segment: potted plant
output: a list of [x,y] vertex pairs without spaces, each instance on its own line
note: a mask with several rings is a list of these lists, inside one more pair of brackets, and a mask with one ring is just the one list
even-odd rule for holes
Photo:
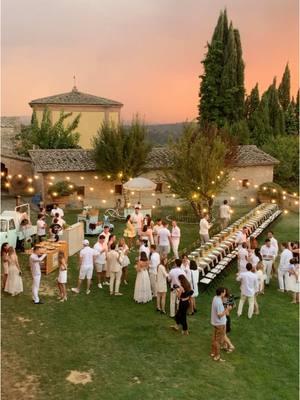
[[77,188],[75,184],[71,182],[64,181],[60,181],[48,188],[48,193],[51,197],[53,202],[63,205],[67,203],[69,199],[69,198],[73,193],[77,191]]

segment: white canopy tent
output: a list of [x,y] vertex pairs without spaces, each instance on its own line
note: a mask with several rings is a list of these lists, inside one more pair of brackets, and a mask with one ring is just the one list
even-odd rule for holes
[[[134,178],[123,184],[123,188],[128,191],[137,192],[139,193],[139,201],[141,201],[141,192],[146,191],[154,191],[156,188],[156,183],[155,183],[150,180],[146,178],[140,177],[136,178]],[[127,215],[132,213],[133,209],[124,209],[124,215]],[[151,215],[151,209],[145,209],[141,212],[144,214],[148,214],[147,213]]]

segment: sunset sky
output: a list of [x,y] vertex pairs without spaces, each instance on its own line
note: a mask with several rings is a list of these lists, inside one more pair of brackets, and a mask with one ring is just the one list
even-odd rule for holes
[[220,10],[226,7],[229,17],[240,31],[245,65],[245,84],[248,92],[258,81],[260,90],[265,90],[275,75],[280,81],[286,62],[289,62],[292,76],[292,94],[296,93],[298,85],[298,0],[229,0],[225,2],[220,0],[38,0],[2,0],[2,116],[31,115],[31,110],[27,102],[33,99],[70,91],[73,85],[73,74],[77,76],[77,86],[80,91],[120,101],[124,104],[121,117],[127,122],[137,112],[149,123],[179,122],[197,116],[199,81],[198,75],[202,72],[200,61],[204,58],[206,44],[211,38]]

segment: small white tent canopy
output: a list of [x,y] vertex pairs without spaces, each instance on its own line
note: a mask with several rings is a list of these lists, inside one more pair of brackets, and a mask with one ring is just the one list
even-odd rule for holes
[[136,178],[134,178],[123,184],[123,188],[126,190],[139,192],[139,198],[141,198],[141,192],[146,191],[151,191],[155,190],[156,186],[156,183],[155,183],[150,180],[146,178],[140,177]]

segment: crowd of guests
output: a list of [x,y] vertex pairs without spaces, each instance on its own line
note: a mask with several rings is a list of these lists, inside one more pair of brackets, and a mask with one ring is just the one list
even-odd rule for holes
[[[170,327],[176,331],[182,330],[183,335],[188,335],[187,315],[197,313],[196,300],[198,294],[199,270],[195,261],[188,258],[184,253],[180,258],[178,252],[181,233],[176,221],[172,221],[170,231],[167,222],[160,219],[153,222],[149,215],[144,216],[137,204],[133,214],[127,217],[123,237],[118,239],[106,225],[92,248],[86,238],[79,255],[79,273],[77,286],[72,288],[72,292],[79,294],[86,279],[86,295],[90,294],[94,271],[98,288],[103,290],[106,285],[111,296],[122,296],[120,286],[128,284],[128,269],[130,265],[129,253],[135,249],[138,255],[134,262],[136,273],[133,298],[136,303],[146,303],[154,300],[157,313],[166,314],[166,301],[168,288],[170,292],[170,309],[169,314],[176,322]],[[273,232],[269,231],[263,245],[259,248],[257,240],[249,234],[248,228],[244,227],[237,233],[236,242],[238,253],[238,268],[236,279],[240,282],[241,294],[237,310],[238,318],[242,315],[244,304],[248,301],[248,319],[252,318],[253,314],[259,314],[258,296],[264,294],[272,278],[277,272],[280,292],[289,291],[293,292],[293,303],[299,303],[299,243],[283,243],[279,246]],[[212,303],[211,323],[214,327],[211,356],[216,361],[224,361],[220,355],[221,348],[231,353],[235,348],[228,337],[230,330],[230,314],[235,302],[228,289],[218,288]],[[3,271],[3,289],[13,296],[23,292],[22,274],[15,250],[6,243],[2,247],[1,252]],[[42,304],[39,295],[41,275],[41,266],[47,254],[42,254],[39,246],[35,246],[29,260],[32,276],[32,297],[34,304]],[[59,267],[57,281],[59,292],[59,300],[63,302],[67,301],[67,272],[68,268],[64,253],[60,252],[58,256]],[[52,223],[48,229],[53,240],[57,240],[65,224],[63,210],[55,206],[50,215]],[[205,243],[209,238],[210,223],[208,213],[200,220],[200,238]],[[38,234],[40,242],[45,239],[47,227],[45,210],[41,210],[38,220]],[[220,216],[222,227],[227,226],[230,220],[230,208],[226,201],[220,208]],[[168,258],[172,248],[174,261],[169,271]],[[281,248],[278,269],[274,268]]]

